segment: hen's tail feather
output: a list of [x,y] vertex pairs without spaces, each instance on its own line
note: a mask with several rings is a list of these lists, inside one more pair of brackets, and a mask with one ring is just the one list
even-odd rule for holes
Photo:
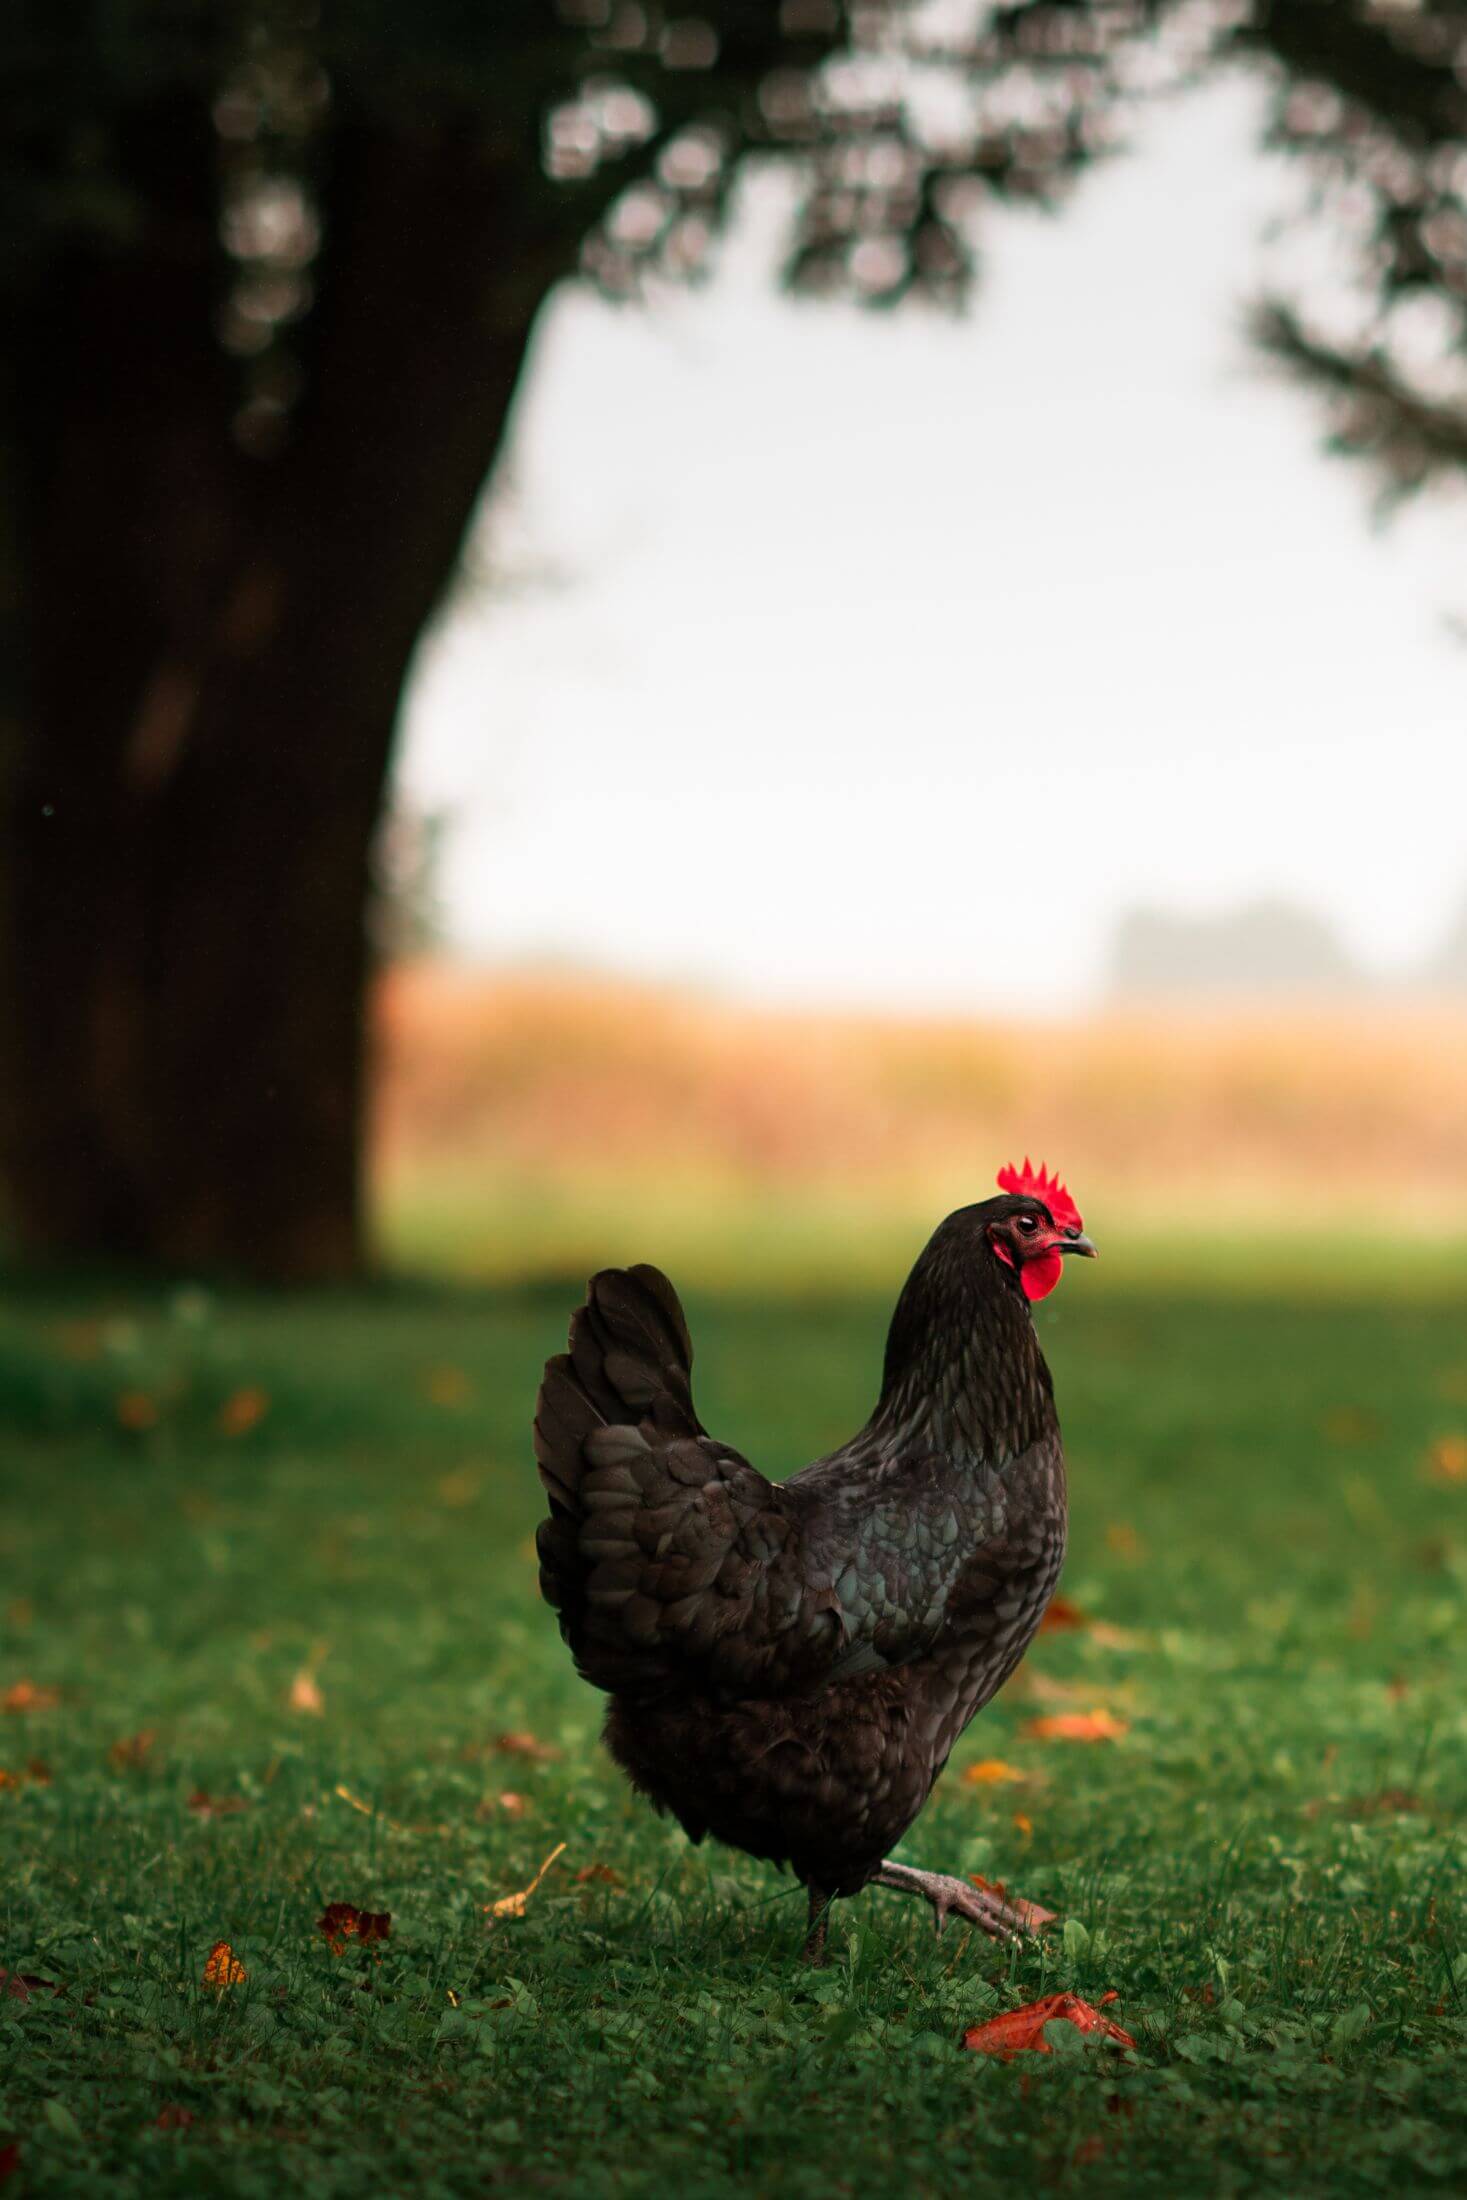
[[[643,1265],[627,1270],[605,1270],[591,1279],[586,1303],[572,1319],[568,1352],[548,1361],[537,1404],[534,1431],[536,1458],[551,1510],[537,1533],[541,1592],[558,1614],[562,1633],[585,1670],[589,1563],[598,1555],[583,1532],[585,1520],[612,1496],[606,1473],[636,1478],[638,1455],[652,1465],[645,1442],[634,1433],[639,1423],[650,1422],[660,1431],[694,1437],[702,1433],[690,1397],[691,1341],[674,1287],[658,1269]],[[605,1646],[597,1644],[595,1678],[604,1686],[611,1680]],[[584,1486],[587,1472],[595,1472],[598,1488],[588,1492]]]

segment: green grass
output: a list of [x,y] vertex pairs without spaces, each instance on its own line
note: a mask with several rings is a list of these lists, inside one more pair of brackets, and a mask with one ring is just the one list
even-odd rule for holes
[[[23,1678],[61,1693],[53,1708],[0,1715],[0,1768],[43,1759],[52,1777],[0,1790],[0,1964],[62,1989],[0,1999],[0,2144],[19,2143],[11,2193],[230,2194],[722,2194],[1378,2192],[1467,2186],[1467,1978],[1458,1818],[1467,1795],[1467,1488],[1427,1478],[1428,1445],[1467,1426],[1467,1339],[1459,1305],[1107,1295],[1105,1267],[1071,1280],[1043,1317],[1071,1449],[1073,1537],[1064,1590],[1102,1627],[1041,1636],[1018,1680],[973,1727],[904,1851],[910,1860],[987,1873],[1064,1914],[1042,1944],[1009,1954],[882,1892],[840,1907],[828,1973],[802,1971],[799,1891],[746,1858],[689,1845],[630,1798],[597,1745],[598,1701],[576,1681],[534,1584],[526,1430],[539,1360],[561,1340],[571,1287],[265,1300],[66,1298],[15,1288],[0,1326],[0,1693]],[[886,1309],[878,1297],[760,1304],[751,1295],[693,1302],[704,1418],[778,1474],[849,1431],[870,1400]],[[1110,2006],[1138,2041],[1133,2057],[1064,2039],[1007,2067],[959,2049],[964,2026],[1064,1986]],[[1089,1746],[1026,1737],[1035,1712],[1103,1704],[1129,1725],[1122,1741]],[[315,1921],[334,1899],[393,1913],[388,1943],[333,1956]],[[269,1412],[243,1435],[220,1433],[220,1407],[246,1387],[269,1393]],[[567,1847],[517,1919],[485,1917],[561,1841]],[[221,1994],[200,1983],[209,1948],[228,1938],[249,1977]],[[965,1785],[963,1765],[992,1756],[1023,1769],[1025,1785]],[[495,1749],[523,1729],[560,1752],[543,1763]],[[289,1707],[301,1668],[316,1674],[323,1713]],[[195,1789],[246,1807],[211,1819],[188,1809]],[[151,1729],[141,1761],[114,1763],[111,1745]]]

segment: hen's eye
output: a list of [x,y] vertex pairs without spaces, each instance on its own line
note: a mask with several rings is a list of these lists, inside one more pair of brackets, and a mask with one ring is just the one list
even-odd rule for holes
[[1021,1233],[1028,1235],[1034,1234],[1038,1227],[1037,1218],[1031,1214],[1023,1214],[1016,1218],[1017,1226]]

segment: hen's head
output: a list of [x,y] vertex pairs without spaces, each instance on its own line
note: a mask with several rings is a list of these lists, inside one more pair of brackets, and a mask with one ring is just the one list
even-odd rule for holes
[[999,1171],[997,1179],[1002,1195],[983,1204],[984,1232],[992,1257],[1011,1271],[1030,1302],[1044,1298],[1059,1282],[1064,1254],[1096,1255],[1096,1247],[1084,1233],[1080,1214],[1064,1185],[1041,1166],[1036,1172],[1026,1157],[1022,1171],[1009,1166]]

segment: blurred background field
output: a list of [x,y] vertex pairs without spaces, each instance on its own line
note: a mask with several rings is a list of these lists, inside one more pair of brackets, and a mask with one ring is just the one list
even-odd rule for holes
[[889,1289],[933,1223],[953,1207],[987,1195],[997,1165],[1028,1153],[1066,1168],[1107,1261],[1107,1291],[1185,1279],[1194,1287],[1304,1289],[1334,1296],[1449,1290],[1467,1283],[1467,1014],[1447,999],[1372,1006],[1301,1002],[1108,1009],[1084,1018],[958,1020],[756,1008],[712,994],[564,973],[514,974],[416,962],[391,970],[377,992],[374,1157],[378,1242],[392,1267],[476,1278],[584,1274],[596,1266],[647,1256],[694,1284]]

